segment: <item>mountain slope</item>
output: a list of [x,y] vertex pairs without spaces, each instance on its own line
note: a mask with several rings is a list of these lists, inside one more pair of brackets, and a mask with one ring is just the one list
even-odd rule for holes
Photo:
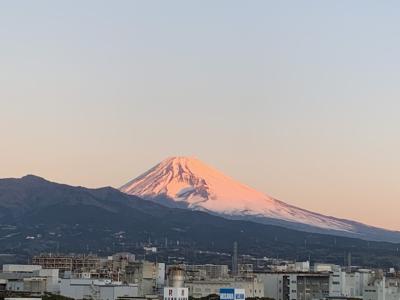
[[260,224],[252,222],[226,219],[203,212],[164,207],[158,204],[125,194],[112,188],[89,189],[50,182],[35,176],[27,176],[20,179],[0,179],[0,249],[0,253],[13,253],[30,255],[42,252],[83,252],[93,251],[104,256],[119,251],[130,251],[139,254],[142,246],[151,240],[153,245],[159,246],[158,259],[166,261],[171,256],[190,256],[191,262],[220,262],[229,263],[230,256],[213,254],[204,258],[195,251],[202,250],[230,253],[233,241],[239,242],[240,253],[252,254],[258,257],[278,257],[303,260],[312,255],[313,261],[322,261],[342,264],[344,254],[351,251],[354,263],[369,266],[400,266],[400,259],[397,254],[398,244],[379,242],[367,242],[363,240],[310,233],[269,225]]
[[400,233],[373,227],[352,221],[335,218],[312,212],[290,205],[259,192],[228,177],[195,158],[181,157],[172,157],[163,161],[142,175],[129,182],[120,188],[122,192],[132,195],[136,195],[145,199],[156,201],[172,206],[205,211],[231,218],[251,220],[262,223],[273,224],[315,232],[330,233],[348,236],[354,236],[367,239],[396,241],[400,241]]

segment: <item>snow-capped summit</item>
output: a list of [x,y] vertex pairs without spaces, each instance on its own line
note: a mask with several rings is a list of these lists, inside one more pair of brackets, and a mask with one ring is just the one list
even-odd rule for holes
[[248,219],[252,217],[258,221],[264,218],[293,223],[301,224],[318,228],[338,231],[353,232],[354,222],[333,218],[292,206],[253,189],[225,175],[195,158],[191,157],[171,157],[163,161],[145,173],[124,185],[119,189],[125,193],[139,196],[145,199],[154,200],[164,199],[192,210],[201,210],[232,217],[244,217]]

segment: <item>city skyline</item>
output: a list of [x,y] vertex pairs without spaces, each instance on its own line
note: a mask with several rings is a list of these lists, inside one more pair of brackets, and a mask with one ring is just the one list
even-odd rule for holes
[[192,3],[182,1],[160,2],[142,2],[120,1],[118,5],[100,1],[89,1],[79,4],[79,11],[72,3],[47,1],[37,2],[23,1],[23,8],[15,2],[0,3],[0,39],[5,42],[1,48],[0,133],[1,137],[0,178],[17,177],[34,174],[56,182],[92,187],[111,186],[118,188],[169,156],[195,156],[241,182],[285,202],[316,212],[400,231],[397,214],[400,191],[400,158],[399,90],[398,86],[400,41],[397,37],[399,3],[366,1],[324,3],[301,1],[296,3],[255,1],[250,3],[231,1]]

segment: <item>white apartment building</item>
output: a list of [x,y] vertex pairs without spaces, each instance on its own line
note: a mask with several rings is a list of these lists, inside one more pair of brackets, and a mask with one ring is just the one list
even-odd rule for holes
[[358,270],[360,271],[350,273],[342,271],[337,271],[330,274],[329,283],[329,296],[334,297],[363,297],[365,287],[366,287],[371,279],[374,275],[373,271],[367,270]]
[[382,277],[380,278],[373,278],[369,283],[364,289],[363,298],[365,300],[400,300],[400,278],[388,278]]
[[329,296],[329,274],[302,272],[291,272],[279,273],[273,272],[275,273],[261,273],[257,274],[258,279],[263,283],[264,289],[264,296],[270,298],[277,300],[303,300],[322,299]]

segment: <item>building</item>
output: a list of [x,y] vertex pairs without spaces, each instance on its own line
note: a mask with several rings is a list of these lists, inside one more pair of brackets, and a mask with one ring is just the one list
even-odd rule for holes
[[329,297],[362,297],[364,292],[365,288],[374,276],[374,274],[371,270],[361,269],[359,271],[353,272],[335,271],[330,274],[329,285]]
[[93,255],[65,255],[43,254],[39,256],[34,256],[33,261],[35,267],[52,268],[58,268],[64,279],[98,279],[100,283],[103,280],[109,280],[113,282],[124,282],[128,284],[133,284],[137,285],[139,296],[160,294],[161,290],[165,283],[165,263],[156,263],[145,261],[136,261],[134,253],[122,252],[104,258]]
[[164,287],[165,283],[166,266],[165,263],[157,263],[157,267],[156,284],[157,288]]
[[308,261],[304,261],[306,262],[295,262],[294,265],[294,271],[299,272],[310,272],[310,262]]
[[253,271],[254,269],[253,264],[247,264],[241,263],[243,264],[238,264],[238,275],[242,276],[240,277],[245,277],[249,276],[252,277],[253,275]]
[[124,282],[137,284],[139,289],[139,296],[157,294],[160,288],[164,287],[165,277],[165,263],[156,263],[145,261],[135,261],[127,265],[123,271],[120,276],[120,280],[124,281]]
[[226,278],[228,279],[201,280],[189,281],[185,282],[185,286],[188,287],[189,295],[195,298],[199,298],[209,296],[207,295],[215,294],[219,295],[221,289],[226,288],[235,289],[239,289],[244,290],[245,294],[249,297],[264,297],[264,285],[261,281],[256,278]]
[[37,265],[30,265],[12,264],[4,264],[2,268],[3,273],[31,273],[38,270],[42,269],[42,267]]
[[88,271],[96,269],[100,267],[100,258],[94,255],[70,255],[48,254],[43,254],[38,256],[34,256],[32,260],[32,264],[41,266],[45,269],[58,269],[62,273],[65,271],[77,272],[81,272]]
[[302,262],[286,262],[282,264],[270,266],[272,272],[310,272],[310,263],[309,261],[306,261]]
[[322,299],[329,296],[329,273],[324,274],[318,273],[304,273],[298,272],[286,273],[278,273],[261,273],[257,274],[257,278],[262,282],[264,291],[264,296],[278,300],[303,300]]
[[363,299],[368,300],[396,300],[400,299],[400,278],[397,277],[393,278],[386,278],[380,275],[373,277],[364,289]]
[[219,265],[209,264],[205,264],[203,265],[187,265],[183,266],[188,277],[196,280],[207,279],[219,279],[228,278],[229,276],[229,269],[228,265]]
[[120,282],[113,282],[109,280],[87,279],[60,279],[60,295],[78,300],[84,299],[105,300],[116,300],[119,298],[129,298],[138,297],[138,286],[134,284],[123,284]]
[[58,286],[59,274],[57,269],[44,269],[40,266],[34,265],[3,265],[3,272],[0,273],[0,289],[5,291],[20,292],[35,294],[42,294],[46,292],[52,293],[56,293],[59,291]]
[[123,270],[130,264],[135,262],[136,258],[134,254],[127,252],[123,252],[121,253],[117,253],[113,255],[108,257],[106,261],[102,259],[100,261],[101,268],[115,273]]
[[313,267],[313,271],[317,273],[320,272],[329,272],[340,271],[341,269],[342,268],[338,265],[322,263],[315,263]]

